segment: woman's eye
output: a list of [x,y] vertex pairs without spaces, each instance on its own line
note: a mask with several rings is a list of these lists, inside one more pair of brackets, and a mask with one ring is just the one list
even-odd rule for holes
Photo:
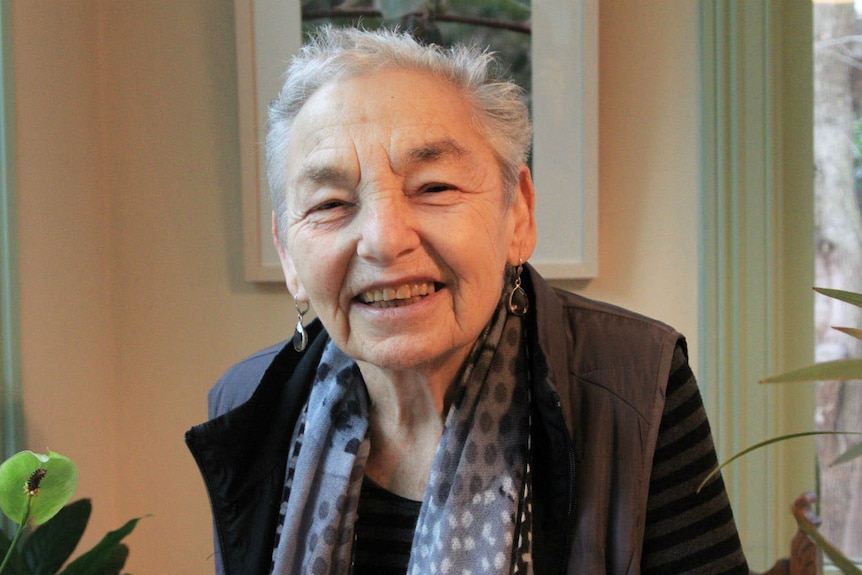
[[432,194],[437,193],[453,190],[455,187],[449,184],[438,183],[434,183],[422,187],[420,191],[423,193],[428,193]]
[[322,201],[313,205],[306,213],[307,221],[318,224],[333,223],[340,221],[349,215],[352,203],[342,200],[333,199]]
[[314,212],[318,212],[329,211],[344,206],[345,202],[338,200],[333,200],[329,201],[323,202],[314,207],[311,211]]

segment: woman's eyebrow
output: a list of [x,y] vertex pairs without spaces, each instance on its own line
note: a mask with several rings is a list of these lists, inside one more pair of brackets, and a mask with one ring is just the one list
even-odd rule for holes
[[452,139],[448,138],[429,142],[408,151],[406,155],[407,164],[418,164],[427,163],[449,158],[460,159],[470,155],[469,151],[459,145]]
[[300,186],[309,183],[315,184],[317,186],[326,186],[347,188],[352,185],[350,176],[343,170],[332,166],[322,165],[305,165],[293,179],[293,186]]
[[[323,186],[332,187],[349,188],[354,185],[354,179],[344,169],[334,166],[324,164],[320,165],[311,163],[302,167],[292,180],[293,187],[312,184],[318,187]],[[428,142],[407,151],[405,155],[405,163],[409,165],[425,164],[447,159],[460,159],[470,156],[470,152],[449,138]]]

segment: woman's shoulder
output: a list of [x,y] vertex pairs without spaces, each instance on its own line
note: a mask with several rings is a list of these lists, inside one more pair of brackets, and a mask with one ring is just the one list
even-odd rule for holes
[[579,323],[584,323],[585,327],[594,324],[605,329],[611,329],[615,326],[627,330],[645,330],[673,336],[679,335],[675,328],[659,320],[615,304],[593,299],[558,288],[553,288],[557,300],[569,317]]
[[658,320],[614,304],[589,298],[551,285],[532,268],[528,268],[530,282],[535,298],[539,323],[545,327],[549,334],[560,333],[561,324],[555,330],[553,323],[565,324],[565,331],[574,330],[583,334],[598,330],[607,335],[639,338],[644,336],[674,340],[678,339],[682,336],[672,327]]
[[274,387],[279,387],[293,375],[299,365],[306,356],[315,355],[322,349],[322,343],[327,339],[319,321],[315,320],[306,327],[312,340],[311,346],[304,353],[294,350],[290,340],[283,341],[260,350],[229,367],[209,391],[208,398],[209,415],[211,419],[229,411],[247,402],[266,380],[274,380]]
[[209,417],[213,418],[243,403],[249,399],[257,387],[263,375],[280,351],[286,346],[288,342],[282,341],[254,353],[229,367],[211,388],[208,395]]

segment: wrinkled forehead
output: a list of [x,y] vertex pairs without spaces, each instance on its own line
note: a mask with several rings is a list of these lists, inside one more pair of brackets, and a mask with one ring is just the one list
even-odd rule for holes
[[330,161],[349,156],[358,161],[378,153],[384,153],[393,164],[423,156],[427,158],[440,154],[471,155],[477,159],[492,156],[490,147],[475,129],[473,107],[463,93],[451,83],[428,73],[404,70],[388,70],[377,74],[352,76],[331,81],[320,88],[308,99],[295,118],[288,153],[288,180],[292,179],[310,163],[326,158]]
[[317,122],[329,115],[338,122],[346,119],[401,122],[409,122],[412,117],[426,117],[440,121],[454,113],[472,113],[472,102],[463,90],[451,81],[428,71],[405,68],[385,68],[372,73],[350,73],[333,78],[316,89],[300,108],[294,121],[299,121],[302,117],[317,114]]

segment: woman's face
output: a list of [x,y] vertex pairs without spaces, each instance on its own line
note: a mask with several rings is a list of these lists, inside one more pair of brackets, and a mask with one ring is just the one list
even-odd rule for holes
[[523,166],[514,204],[507,207],[500,171],[490,148],[472,127],[471,109],[452,85],[421,72],[392,70],[365,77],[348,78],[325,85],[303,106],[294,123],[287,159],[287,195],[288,229],[285,249],[279,249],[288,287],[299,301],[310,301],[334,342],[351,357],[387,369],[402,370],[459,366],[487,323],[501,296],[505,264],[528,259],[534,246],[533,191],[528,169]]

